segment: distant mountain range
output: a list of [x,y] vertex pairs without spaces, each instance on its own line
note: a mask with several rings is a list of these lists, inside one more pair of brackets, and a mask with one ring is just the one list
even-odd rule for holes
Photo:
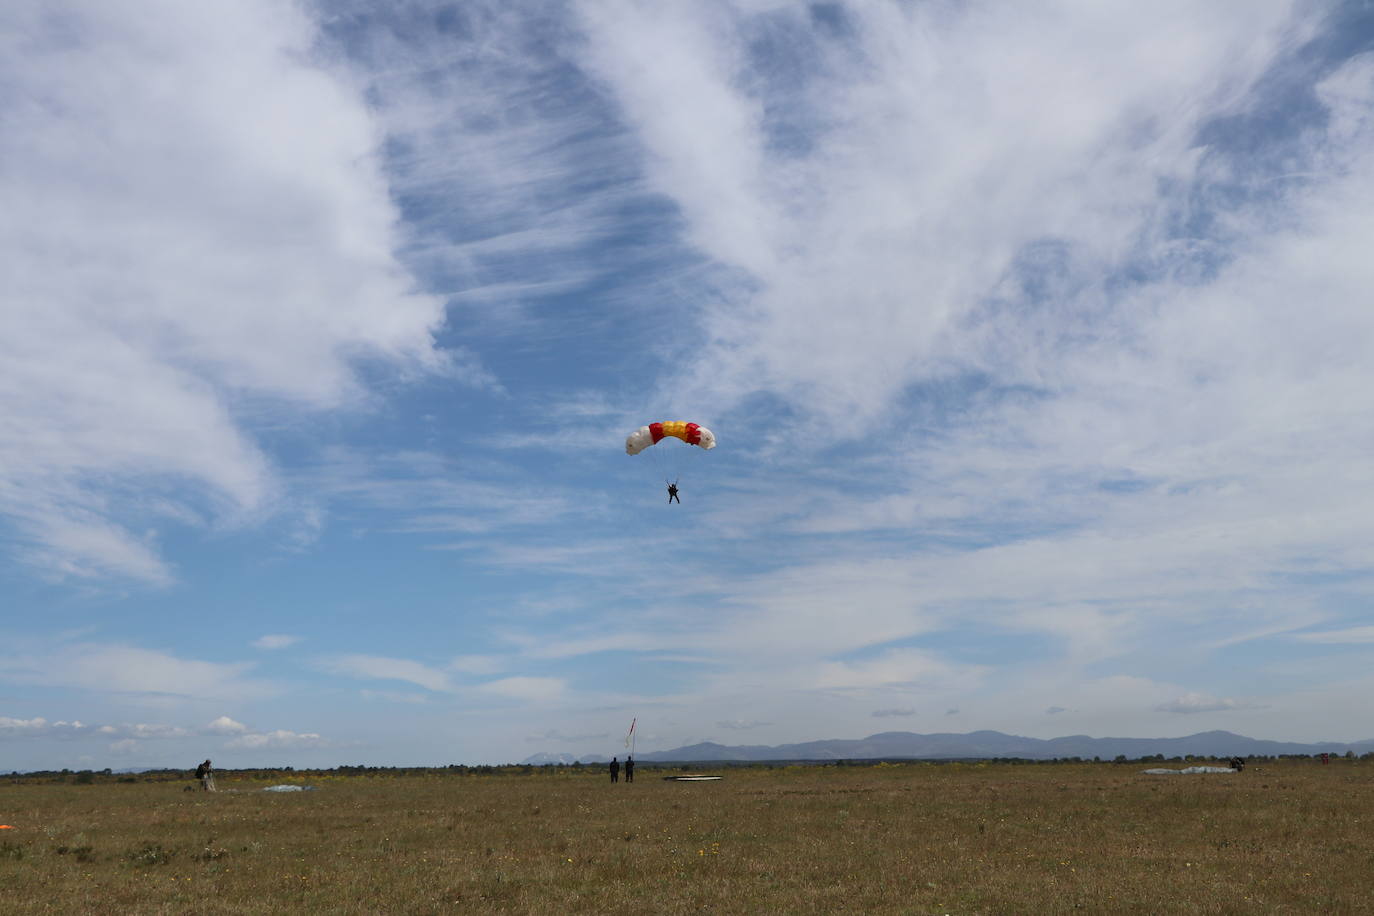
[[[708,742],[662,751],[641,753],[636,756],[642,762],[733,762],[802,760],[813,761],[914,758],[919,759],[953,759],[1002,758],[1046,759],[1078,757],[1112,759],[1120,755],[1133,759],[1153,755],[1168,757],[1197,756],[1261,756],[1363,753],[1374,752],[1374,739],[1352,742],[1293,743],[1256,739],[1224,731],[1212,731],[1176,738],[1097,738],[1081,735],[1042,739],[1010,735],[995,731],[978,731],[966,734],[885,732],[858,739],[835,739],[774,746],[730,746]],[[572,755],[537,754],[524,763],[572,763]],[[581,756],[581,763],[603,762],[605,757]]]

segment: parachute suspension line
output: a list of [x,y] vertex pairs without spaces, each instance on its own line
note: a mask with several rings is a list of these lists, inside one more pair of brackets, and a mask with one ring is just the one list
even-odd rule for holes
[[652,464],[657,474],[662,477],[664,484],[676,483],[680,480],[683,463],[687,456],[683,453],[686,447],[675,442],[666,443],[650,450]]
[[679,441],[663,441],[648,451],[654,472],[665,487],[678,484],[685,471],[690,471],[690,465],[694,458],[693,449]]
[[671,472],[669,446],[665,446],[649,449],[649,459],[656,474],[664,479],[665,485],[669,482]]

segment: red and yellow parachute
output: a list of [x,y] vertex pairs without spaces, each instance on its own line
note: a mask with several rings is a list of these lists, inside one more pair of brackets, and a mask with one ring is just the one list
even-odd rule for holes
[[630,433],[626,440],[626,454],[635,455],[666,437],[676,438],[706,450],[716,447],[716,438],[710,430],[695,423],[680,421],[664,421],[649,424]]

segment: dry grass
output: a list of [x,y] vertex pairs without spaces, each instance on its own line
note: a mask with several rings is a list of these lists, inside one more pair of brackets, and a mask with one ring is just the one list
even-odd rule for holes
[[922,765],[728,770],[720,783],[668,783],[646,768],[635,785],[614,785],[594,774],[310,778],[320,791],[279,795],[257,792],[264,784],[220,774],[218,795],[183,792],[184,783],[65,785],[0,783],[0,821],[18,828],[0,832],[0,898],[6,913],[468,912],[653,914],[707,911],[721,913],[1374,913],[1374,766],[1341,760],[1329,766],[1284,761],[1232,776],[1144,777],[1141,765]]

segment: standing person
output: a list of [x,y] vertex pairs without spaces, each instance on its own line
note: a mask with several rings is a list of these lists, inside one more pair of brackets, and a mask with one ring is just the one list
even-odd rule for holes
[[609,766],[610,779],[612,783],[618,782],[620,767],[617,757],[616,759],[614,756]]
[[201,783],[202,790],[211,792],[216,791],[214,781],[211,760],[207,759],[197,767],[196,774]]
[[633,782],[634,768],[634,761],[632,756],[628,756],[624,766],[625,780],[628,784]]

